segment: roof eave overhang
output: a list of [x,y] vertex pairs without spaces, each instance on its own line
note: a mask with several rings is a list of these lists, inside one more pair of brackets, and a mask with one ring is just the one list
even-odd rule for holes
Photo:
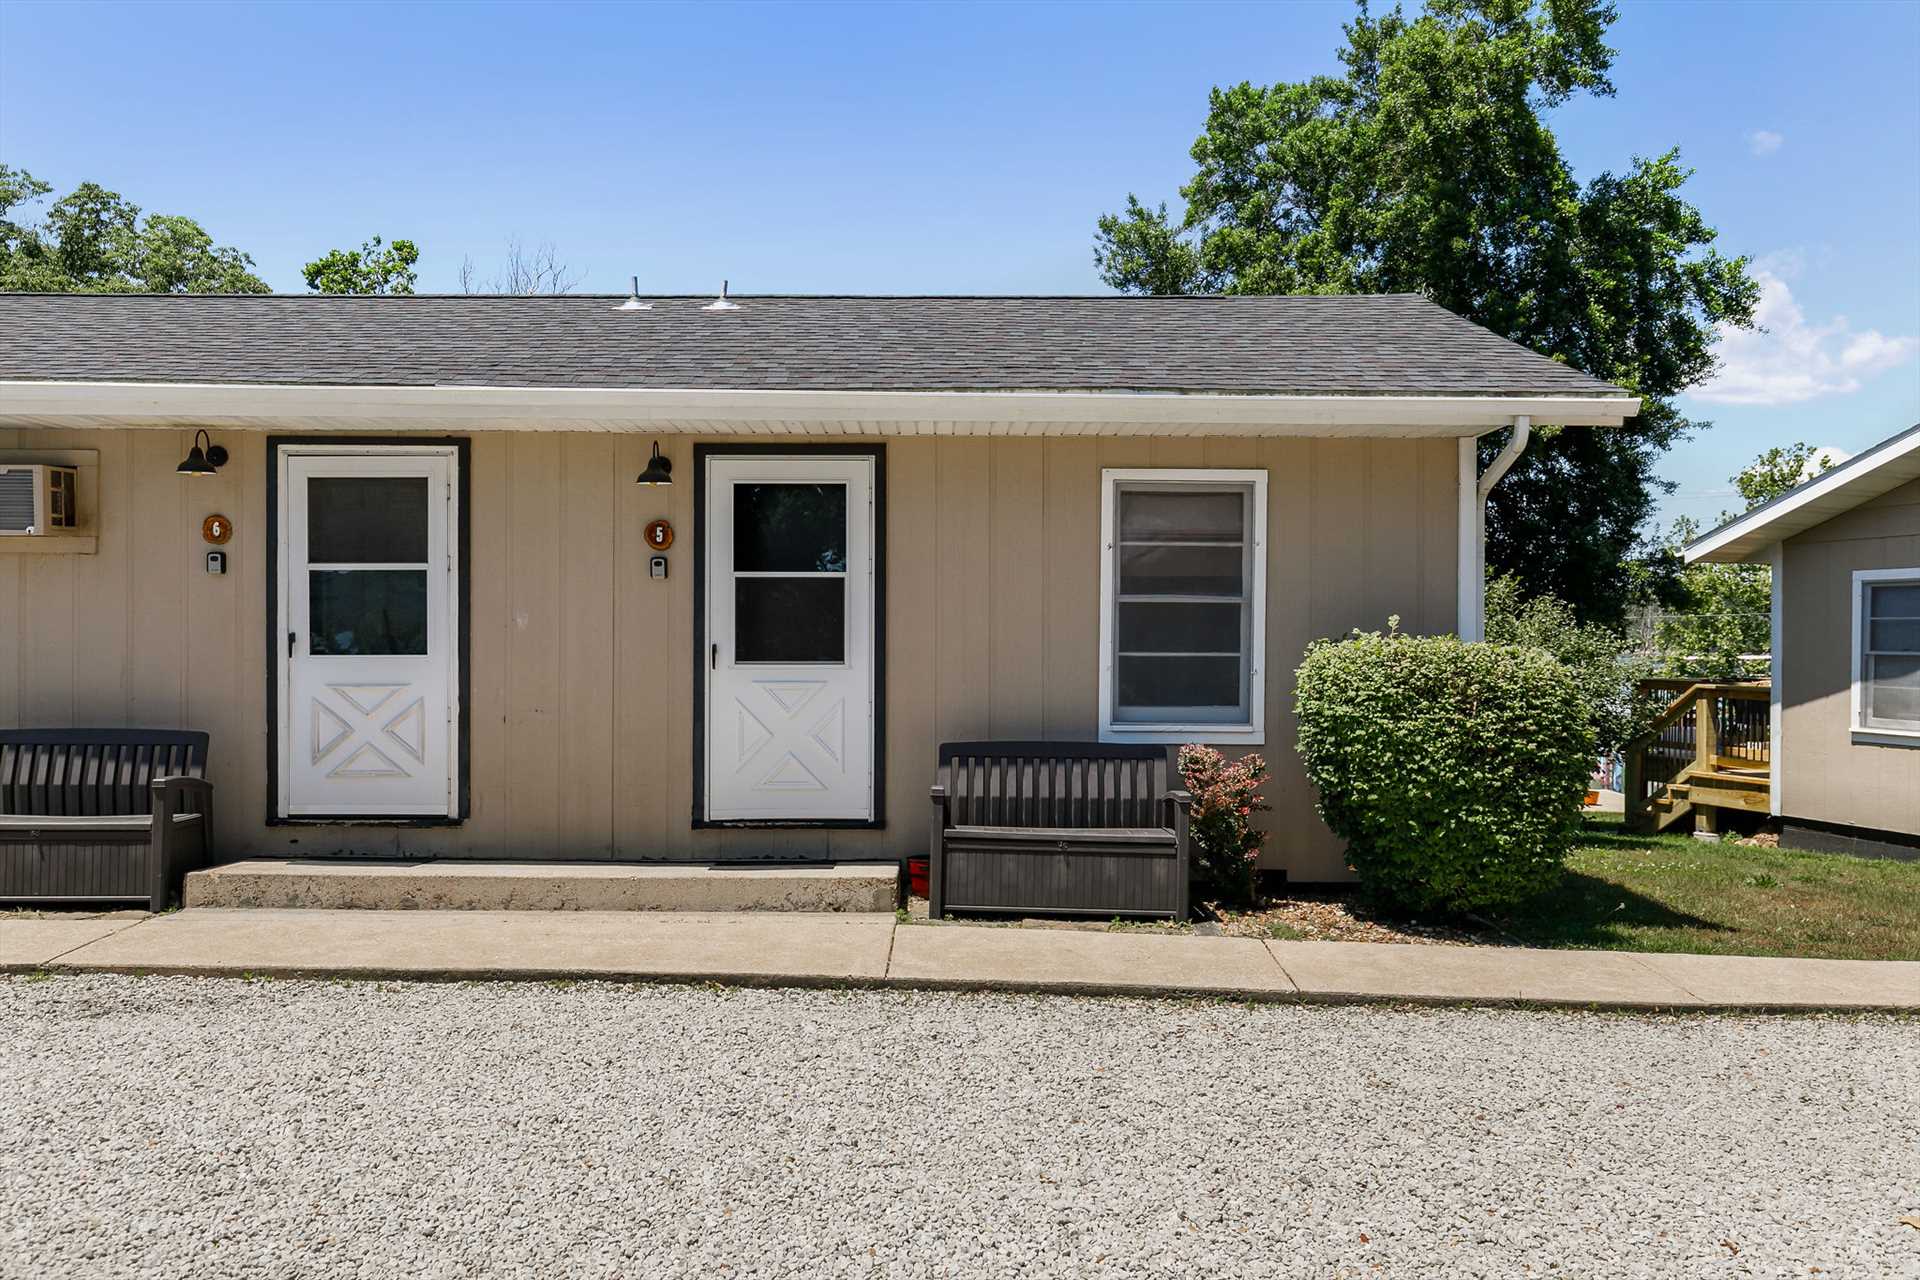
[[857,422],[885,432],[889,426],[953,424],[955,434],[971,434],[970,424],[1019,422],[1044,435],[1049,424],[1105,423],[1202,435],[1215,428],[1255,434],[1336,433],[1343,428],[1394,426],[1435,434],[1476,434],[1501,427],[1523,414],[1544,425],[1617,426],[1639,411],[1639,399],[1622,396],[1257,395],[1022,391],[860,391],[553,388],[470,386],[331,386],[102,382],[0,381],[0,424],[23,425],[70,419],[72,425],[254,425],[264,420],[335,423],[346,429],[360,423],[477,429],[563,429],[586,422],[607,429],[672,431],[724,429],[726,424],[756,424],[756,434]]
[[1795,536],[1920,477],[1920,426],[1916,426],[1837,467],[1800,485],[1759,508],[1725,524],[1690,543],[1683,551],[1685,563],[1757,563],[1767,561],[1772,545]]
[[[1757,531],[1740,531],[1729,525],[1714,534],[1688,545],[1682,552],[1685,564],[1705,563],[1736,564],[1765,562],[1769,559],[1771,546],[1792,533],[1771,536]],[[1720,540],[1719,534],[1731,531],[1737,535],[1730,539]]]

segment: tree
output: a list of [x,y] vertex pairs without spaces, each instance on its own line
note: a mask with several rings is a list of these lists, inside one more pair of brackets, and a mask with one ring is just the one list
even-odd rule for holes
[[376,235],[356,250],[334,249],[303,267],[303,274],[309,290],[325,294],[412,294],[417,277],[413,267],[420,256],[416,245],[410,240],[396,240],[384,248],[382,238]]
[[1571,671],[1591,714],[1597,755],[1610,757],[1641,731],[1646,719],[1646,706],[1636,695],[1637,682],[1653,673],[1650,661],[1632,653],[1625,632],[1606,626],[1580,622],[1569,605],[1551,595],[1528,598],[1517,578],[1499,576],[1489,582],[1485,601],[1485,637],[1488,643],[1531,646],[1549,652]]
[[84,182],[52,204],[39,222],[16,220],[15,211],[52,193],[52,186],[25,171],[0,165],[0,290],[42,292],[267,293],[270,287],[252,272],[251,256],[229,246],[219,246],[194,219],[176,215],[142,215],[139,207],[94,182]]
[[1129,195],[1126,211],[1100,218],[1094,256],[1106,282],[1125,291],[1162,293],[1418,293],[1515,341],[1642,396],[1643,411],[1630,427],[1616,430],[1542,430],[1489,502],[1489,570],[1518,577],[1528,595],[1557,594],[1584,620],[1617,624],[1638,587],[1634,559],[1654,503],[1656,459],[1673,441],[1702,424],[1683,418],[1671,400],[1712,373],[1715,325],[1751,326],[1758,291],[1744,260],[1715,252],[1715,233],[1679,194],[1689,175],[1674,150],[1578,184],[1543,116],[1581,94],[1610,97],[1613,51],[1603,40],[1616,14],[1608,0],[1430,0],[1416,19],[1394,10],[1375,19],[1362,1],[1339,55],[1345,74],[1262,87],[1246,83],[1213,91],[1178,219]]
[[[1678,576],[1680,610],[1656,616],[1652,642],[1671,674],[1710,679],[1736,679],[1755,674],[1751,655],[1766,653],[1771,645],[1772,572],[1768,565],[1703,563],[1684,567]],[[1767,450],[1730,480],[1749,512],[1834,465],[1831,454],[1801,442]],[[1701,534],[1696,521],[1683,517],[1674,523],[1667,539],[1671,557],[1678,563],[1680,551]],[[1722,512],[1721,524],[1743,513]]]
[[[1745,511],[1750,511],[1831,468],[1836,461],[1831,452],[1802,442],[1769,449],[1730,480],[1745,503]],[[1723,513],[1722,522],[1734,518],[1733,513]]]
[[558,259],[555,247],[548,241],[531,250],[526,249],[517,236],[508,241],[507,253],[501,271],[486,281],[479,280],[471,257],[463,258],[460,274],[461,292],[468,294],[556,295],[568,294],[579,284],[581,277]]

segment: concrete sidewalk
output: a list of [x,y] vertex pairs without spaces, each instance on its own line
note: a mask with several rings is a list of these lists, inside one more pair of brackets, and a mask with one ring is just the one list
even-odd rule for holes
[[1920,962],[1882,962],[1261,940],[1143,933],[902,924],[883,914],[195,909],[159,916],[134,914],[0,918],[0,971],[100,972],[409,979],[597,979],[719,982],[740,985],[845,985],[1095,994],[1216,996],[1264,1000],[1521,1004],[1634,1009],[1920,1009]]

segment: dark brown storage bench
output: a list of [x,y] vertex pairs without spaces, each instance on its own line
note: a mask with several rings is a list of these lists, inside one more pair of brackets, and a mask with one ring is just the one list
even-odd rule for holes
[[187,870],[207,865],[211,855],[211,787],[204,777],[210,735],[192,731],[121,729],[0,730],[0,904],[112,904],[144,901],[152,911],[165,910]]
[[1150,916],[1185,919],[1188,909],[1190,795],[1169,786],[1170,766],[1165,748],[1139,745],[1065,742],[984,741],[942,744],[932,800],[929,859],[929,909],[936,920],[949,912],[1054,913],[1101,917]]

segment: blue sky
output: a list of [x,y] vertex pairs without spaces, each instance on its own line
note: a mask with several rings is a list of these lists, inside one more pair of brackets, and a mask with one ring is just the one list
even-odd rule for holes
[[[297,290],[304,260],[377,233],[420,243],[422,289],[455,289],[463,256],[486,275],[511,237],[553,243],[589,289],[703,292],[730,277],[737,292],[1100,292],[1090,253],[1094,219],[1135,193],[1174,200],[1212,85],[1298,78],[1330,69],[1350,5],[595,6],[38,4],[12,0],[0,6],[0,157],[65,189],[95,179],[153,211],[194,215],[221,241],[247,249],[276,289]],[[1768,334],[1728,345],[1726,377],[1685,406],[1717,426],[1670,454],[1663,469],[1681,488],[1666,510],[1709,519],[1732,501],[1726,478],[1761,448],[1799,438],[1853,452],[1920,419],[1920,4],[1656,4],[1621,2],[1615,98],[1571,104],[1554,123],[1581,178],[1677,144],[1698,172],[1689,190],[1730,251],[1754,255],[1766,269]]]

